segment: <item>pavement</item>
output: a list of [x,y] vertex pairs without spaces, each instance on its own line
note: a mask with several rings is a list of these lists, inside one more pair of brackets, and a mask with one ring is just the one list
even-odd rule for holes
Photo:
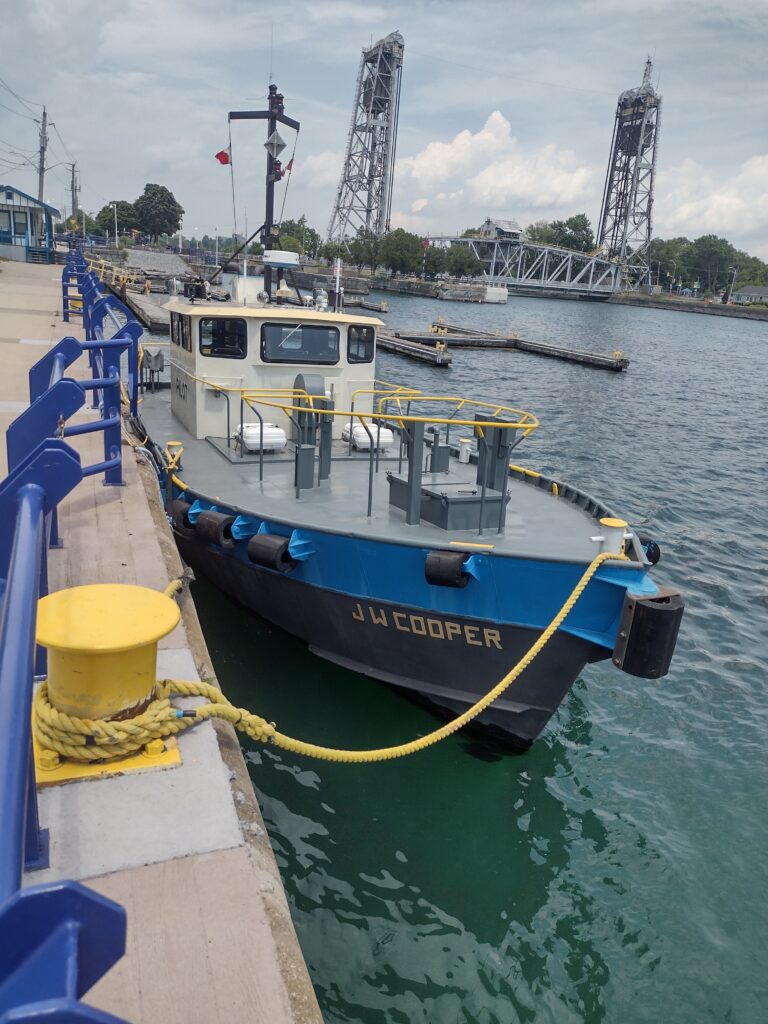
[[[180,736],[182,765],[46,787],[39,794],[41,824],[50,829],[51,867],[25,876],[26,885],[61,878],[77,879],[124,905],[128,916],[127,954],[87,995],[84,1001],[137,1024],[209,1024],[216,1021],[282,1024],[286,1022],[321,1024],[322,1019],[293,926],[278,870],[236,736],[224,722],[208,722]],[[97,477],[87,477],[59,508],[59,527],[64,546],[49,553],[50,591],[87,583],[122,582],[163,589],[182,569],[164,513],[154,472],[126,442],[122,447],[125,487],[106,487]],[[0,423],[4,428],[27,404],[29,366],[67,333],[82,339],[80,325],[62,323],[60,268],[4,262],[0,264],[0,353],[5,371],[0,377]],[[214,675],[192,600],[187,592],[181,597],[182,621],[159,645],[158,678],[209,679]],[[86,464],[104,458],[100,433],[70,439]],[[67,372],[74,377],[87,377],[86,367],[76,365]],[[86,409],[79,418],[92,418],[98,414]]]

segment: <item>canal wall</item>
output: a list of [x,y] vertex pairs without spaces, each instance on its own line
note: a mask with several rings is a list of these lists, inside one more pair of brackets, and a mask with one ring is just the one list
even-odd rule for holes
[[[280,876],[235,733],[226,723],[208,721],[178,737],[182,764],[39,787],[40,820],[50,834],[50,865],[24,876],[25,886],[73,878],[117,902],[127,910],[127,953],[86,995],[87,1003],[129,1021],[198,1024],[224,1020],[277,1024],[321,1024],[320,1012],[292,924]],[[161,590],[181,574],[182,566],[165,516],[155,473],[140,449],[142,441],[125,430],[122,449],[123,487],[104,487],[101,475],[87,476],[57,508],[63,546],[48,551],[49,591],[95,583],[128,583]],[[57,267],[0,264],[0,348],[5,372],[0,380],[0,416],[4,429],[28,404],[28,371],[63,336],[84,337],[79,323],[62,321],[61,272]],[[214,679],[211,663],[190,593],[180,595],[182,622],[158,645],[157,678]],[[101,435],[90,433],[68,439],[87,465],[101,459]],[[98,410],[83,409],[68,420],[83,424],[100,417]],[[67,376],[88,378],[89,370],[83,358],[68,369]]]
[[732,304],[725,304],[718,302],[706,302],[692,299],[670,298],[661,298],[657,296],[645,296],[640,293],[616,293],[607,300],[612,304],[632,305],[650,308],[755,320],[768,320],[768,308],[754,308]]

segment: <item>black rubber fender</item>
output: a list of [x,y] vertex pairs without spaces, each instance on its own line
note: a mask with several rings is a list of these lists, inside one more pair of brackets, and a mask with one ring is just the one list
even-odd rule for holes
[[638,533],[638,539],[644,550],[645,556],[648,562],[652,565],[656,565],[659,561],[661,557],[661,550],[659,544],[648,535],[643,533]]
[[195,536],[195,528],[189,520],[188,516],[191,506],[188,502],[182,499],[174,499],[171,504],[169,513],[173,528],[181,537],[190,538]]
[[469,574],[464,571],[464,565],[469,556],[466,552],[435,550],[429,552],[425,561],[425,577],[427,582],[434,585],[456,588],[463,588],[467,586],[470,578]]
[[211,510],[205,510],[198,514],[195,524],[196,535],[223,548],[232,548],[235,542],[231,533],[231,527],[235,520],[234,516]]
[[295,566],[296,562],[290,555],[289,550],[290,539],[284,536],[266,533],[252,535],[248,542],[247,554],[250,561],[257,565],[283,573],[287,573]]

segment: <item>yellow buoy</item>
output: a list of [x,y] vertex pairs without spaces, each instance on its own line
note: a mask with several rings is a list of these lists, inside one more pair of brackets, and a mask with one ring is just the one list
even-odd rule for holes
[[37,642],[48,649],[48,686],[50,701],[58,710],[77,717],[95,719],[125,718],[127,712],[136,712],[152,695],[156,679],[157,642],[177,625],[181,614],[177,605],[167,594],[143,587],[120,584],[97,584],[76,587],[51,594],[41,599],[38,606]]

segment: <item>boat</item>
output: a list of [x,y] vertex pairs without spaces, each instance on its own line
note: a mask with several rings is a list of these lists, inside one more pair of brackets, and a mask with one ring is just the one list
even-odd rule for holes
[[[652,580],[660,549],[602,502],[574,486],[518,465],[518,449],[539,425],[531,411],[461,396],[432,395],[375,378],[377,318],[319,305],[314,308],[289,305],[288,259],[274,246],[265,261],[264,288],[246,300],[212,304],[193,295],[170,299],[170,388],[144,393],[137,428],[154,454],[164,487],[167,513],[183,560],[248,609],[304,641],[318,656],[408,692],[453,716],[472,708],[543,638],[547,641],[507,691],[480,713],[475,721],[517,751],[527,749],[549,722],[586,664],[608,659],[628,674],[655,680],[668,672],[683,612],[681,593]],[[270,86],[269,138],[283,113],[282,97]],[[568,598],[576,601],[558,629],[550,626]],[[275,178],[274,157],[268,153],[268,191]],[[276,242],[270,226],[269,199],[265,243]]]

